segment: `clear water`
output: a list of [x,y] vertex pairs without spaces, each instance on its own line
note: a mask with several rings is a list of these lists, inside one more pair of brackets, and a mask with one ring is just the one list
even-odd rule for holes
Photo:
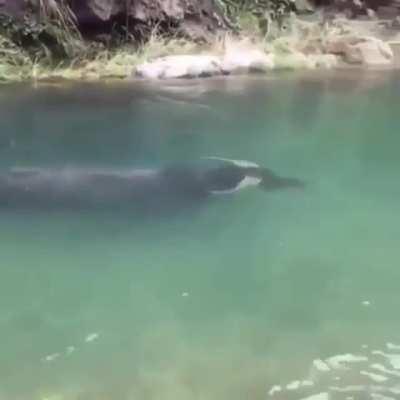
[[[0,88],[0,168],[15,166],[157,166],[167,162],[216,156],[254,161],[284,175],[305,179],[307,190],[267,193],[254,189],[212,201],[179,214],[142,218],[117,211],[106,213],[19,213],[0,210],[0,400],[133,400],[187,400],[300,399],[313,394],[329,393],[332,399],[366,399],[378,392],[376,385],[396,399],[396,375],[378,384],[361,372],[375,362],[395,372],[396,347],[386,343],[400,343],[400,248],[399,244],[400,158],[399,112],[400,82],[397,75],[346,73],[329,76],[292,75],[258,79],[235,79],[154,85],[92,85]],[[348,353],[367,356],[370,364],[348,363],[348,370],[314,371],[311,361]],[[355,393],[335,391],[332,386],[365,385]],[[285,386],[294,380],[313,380],[314,386],[295,388]],[[268,392],[276,384],[281,390]]]

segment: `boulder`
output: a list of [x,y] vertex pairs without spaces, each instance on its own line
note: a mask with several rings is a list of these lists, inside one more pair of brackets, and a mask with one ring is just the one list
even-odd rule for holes
[[280,53],[278,52],[274,54],[274,64],[277,69],[313,69],[317,67],[317,62],[313,56],[306,55],[298,51],[294,51]]
[[259,72],[264,72],[270,70],[274,68],[274,64],[273,57],[260,50],[256,49],[236,49],[232,48],[227,50],[222,59],[222,68],[225,73],[230,74],[240,73]]
[[160,58],[150,62],[146,62],[136,67],[135,71],[135,75],[142,78],[151,79],[166,79],[187,78],[206,77],[223,74],[223,71],[220,59],[218,57],[210,55],[179,55]]
[[20,18],[22,18],[25,11],[26,11],[26,7],[25,0],[0,0],[0,14],[4,14],[15,17]]
[[325,53],[334,54],[342,56],[343,60],[348,63],[355,64],[359,64],[367,66],[391,65],[394,61],[394,55],[390,46],[381,40],[373,37],[359,37],[351,35],[347,36],[330,37],[325,44]]
[[337,67],[339,63],[338,56],[337,56],[333,54],[317,54],[309,56],[313,61],[312,61],[317,68],[325,69],[329,69]]
[[168,33],[177,33],[182,34],[193,39],[206,40],[217,31],[227,27],[227,22],[221,10],[214,0],[136,0],[132,1],[110,0],[71,0],[71,7],[77,17],[81,30],[86,31],[112,28],[115,22],[128,21],[130,31],[137,35],[150,32],[155,29],[164,30]]
[[228,49],[221,57],[203,54],[197,55],[183,55],[171,56],[155,59],[154,61],[146,62],[136,67],[134,75],[148,79],[164,79],[187,78],[206,77],[220,75],[259,72],[264,72],[273,69],[275,65],[273,60],[273,56],[256,49],[243,49]]
[[[231,26],[215,0],[81,0],[68,0],[68,4],[76,17],[77,24],[82,34],[89,37],[104,34],[111,34],[117,27],[126,25],[129,31],[136,37],[142,39],[156,30],[169,34],[181,34],[193,39],[206,40],[212,35]],[[44,5],[48,8],[56,9],[57,5],[61,4],[61,0],[0,0],[0,14],[6,14],[15,18],[22,18],[29,13],[35,14],[39,19],[41,14],[40,8]]]

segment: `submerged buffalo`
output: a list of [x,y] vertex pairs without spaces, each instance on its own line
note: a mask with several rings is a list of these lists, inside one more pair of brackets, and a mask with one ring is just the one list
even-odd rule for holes
[[0,172],[0,207],[15,208],[41,208],[45,209],[60,208],[82,208],[127,207],[156,210],[192,204],[212,196],[233,193],[249,186],[257,186],[265,190],[303,187],[303,183],[298,179],[281,177],[269,170],[251,162],[214,158],[208,158],[209,161],[218,161],[218,165],[175,165],[157,169],[128,169],[122,170],[74,168],[50,169],[39,168],[33,169],[12,169]]

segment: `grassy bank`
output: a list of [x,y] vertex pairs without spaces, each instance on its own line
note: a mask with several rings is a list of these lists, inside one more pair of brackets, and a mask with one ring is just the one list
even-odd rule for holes
[[236,10],[236,29],[216,35],[206,43],[200,43],[161,32],[156,29],[143,41],[138,41],[126,34],[122,37],[109,35],[109,42],[89,40],[82,37],[75,24],[74,16],[68,8],[60,8],[55,11],[46,9],[42,11],[41,23],[33,25],[19,24],[13,21],[0,19],[0,82],[76,80],[86,80],[125,79],[131,76],[136,66],[163,56],[206,53],[210,55],[223,56],[228,50],[238,55],[245,54],[248,49],[254,49],[273,57],[274,69],[330,68],[338,63],[337,54],[330,54],[325,43],[333,38],[353,36],[369,36],[371,27],[359,32],[360,28],[351,27],[348,22],[331,21],[329,24],[315,18],[313,22],[307,22],[284,10],[273,14],[264,13],[260,16],[245,9]]
[[[206,51],[214,54],[220,52],[226,39],[219,36],[205,44],[201,45],[187,39],[178,38],[165,33],[161,34],[157,29],[145,40],[139,42],[127,34],[123,37],[110,35],[107,42],[102,42],[84,39],[77,28],[76,19],[66,1],[55,2],[40,0],[33,13],[26,16],[23,21],[17,21],[0,14],[0,82],[38,81],[58,79],[79,80],[122,79],[130,76],[136,65],[166,55],[199,53]],[[274,34],[271,26],[282,26],[282,18],[286,11],[288,2],[284,0],[272,0],[268,3],[272,6],[261,12],[255,8],[256,1],[252,0],[242,1],[218,0],[232,24],[236,36],[235,40],[241,40],[245,37],[257,42],[259,46],[264,46],[267,36],[269,41]]]
[[74,51],[73,57],[66,57],[62,60],[54,60],[49,56],[34,58],[22,48],[15,44],[6,37],[0,35],[0,81],[5,82],[15,81],[59,79],[88,79],[86,80],[105,78],[125,78],[136,65],[152,56],[162,55],[172,48],[184,50],[187,45],[181,45],[173,40],[167,42],[161,38],[153,39],[142,46],[137,46],[125,44],[114,48],[107,48],[87,43],[82,40]]
[[212,42],[200,44],[186,39],[161,36],[154,33],[146,43],[138,45],[133,42],[107,48],[107,47],[81,40],[73,52],[73,56],[55,62],[48,53],[43,57],[34,58],[21,47],[16,45],[4,36],[0,36],[0,82],[39,81],[64,79],[75,80],[125,79],[131,75],[137,65],[156,58],[170,55],[207,53],[217,55],[223,54],[227,47],[237,46],[242,47],[247,45],[277,54],[283,62],[290,56],[290,50],[289,39],[277,36],[263,36],[251,30],[243,30],[240,35],[233,36],[228,33],[222,36],[216,36]]

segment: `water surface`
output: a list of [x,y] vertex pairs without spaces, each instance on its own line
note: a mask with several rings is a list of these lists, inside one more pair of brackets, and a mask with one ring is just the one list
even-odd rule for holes
[[[0,400],[54,399],[185,400],[301,399],[314,394],[330,394],[330,399],[376,399],[377,392],[396,399],[400,379],[370,367],[376,363],[396,373],[393,355],[399,353],[400,332],[399,203],[399,116],[400,84],[397,75],[342,73],[330,76],[294,75],[255,78],[193,81],[183,84],[64,85],[33,87],[2,87],[0,94],[0,167],[60,166],[157,167],[172,162],[196,160],[207,155],[254,161],[280,174],[304,179],[308,184],[303,192],[286,190],[269,193],[251,189],[230,197],[221,197],[177,214],[144,217],[117,210],[105,213],[77,212],[19,213],[0,209]],[[348,362],[349,371],[331,366],[328,373],[312,367],[312,361],[348,353],[369,358],[367,362]],[[389,379],[379,382],[361,372],[374,372]],[[334,388],[360,385],[361,389],[343,393]],[[293,380],[312,381],[313,386],[289,385]]]

